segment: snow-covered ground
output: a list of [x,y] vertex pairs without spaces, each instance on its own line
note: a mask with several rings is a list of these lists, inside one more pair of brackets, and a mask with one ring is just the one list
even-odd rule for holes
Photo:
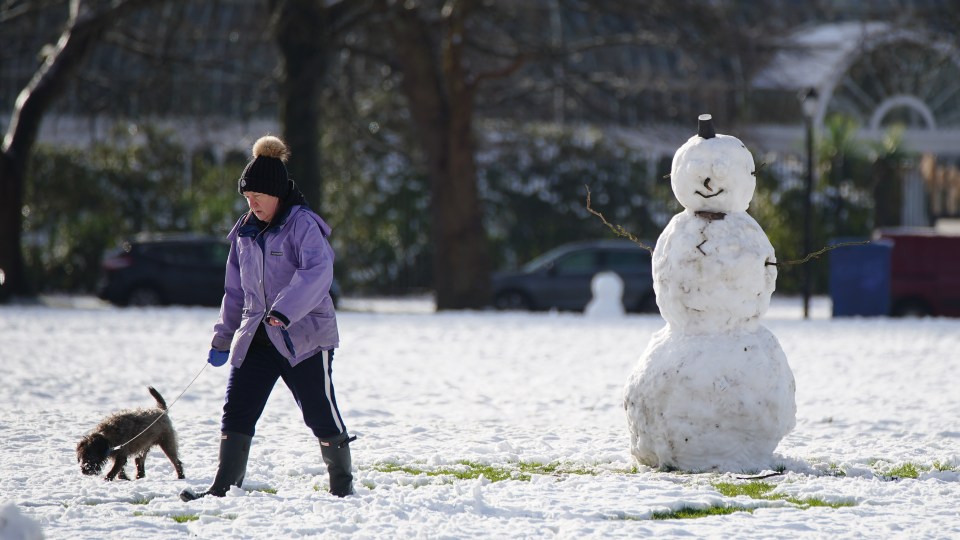
[[[797,426],[778,446],[775,466],[785,473],[762,480],[775,488],[762,499],[722,494],[717,483],[750,484],[734,474],[690,474],[637,468],[632,461],[621,394],[626,378],[653,333],[665,324],[659,316],[587,317],[578,314],[470,312],[434,313],[428,299],[405,301],[345,300],[340,316],[342,343],[334,364],[338,398],[350,430],[359,437],[353,448],[357,495],[341,500],[328,495],[319,449],[282,384],[277,386],[257,429],[244,488],[225,497],[182,503],[176,495],[184,486],[206,487],[215,473],[220,409],[228,368],[203,367],[216,310],[204,308],[117,309],[89,299],[49,299],[45,306],[0,305],[0,538],[29,537],[33,525],[48,538],[295,538],[643,537],[780,538],[786,537],[953,538],[960,536],[960,320],[829,319],[829,301],[815,298],[812,320],[801,320],[798,300],[776,298],[762,322],[779,338],[797,380]],[[119,409],[153,405],[145,386],[156,386],[170,404],[199,372],[199,377],[171,409],[187,477],[180,481],[158,449],[150,453],[145,480],[108,482],[81,474],[73,452],[77,441],[103,417]],[[753,510],[693,519],[652,519],[657,512],[737,506]]]

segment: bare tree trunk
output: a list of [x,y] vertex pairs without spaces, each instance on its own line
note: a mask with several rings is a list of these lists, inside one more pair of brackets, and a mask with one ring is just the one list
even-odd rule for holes
[[290,174],[315,210],[319,212],[322,204],[322,185],[320,175],[320,142],[318,89],[327,69],[328,39],[324,26],[324,8],[322,3],[308,0],[270,0],[270,6],[274,19],[272,30],[281,55],[281,74],[279,82],[279,110],[282,135],[291,150],[292,158],[288,165]]
[[398,63],[403,73],[402,89],[409,103],[411,115],[425,155],[432,189],[431,209],[434,250],[433,276],[438,310],[478,308],[488,305],[491,265],[477,185],[473,124],[475,101],[475,82],[463,66],[464,22],[474,2],[449,2],[450,9],[445,11],[439,52],[432,42],[430,33],[417,8],[397,7],[390,21]]
[[26,159],[16,160],[4,144],[4,149],[0,156],[0,272],[3,278],[0,282],[0,304],[10,295],[26,295],[29,291],[25,280],[21,245],[22,219],[21,210],[23,203],[23,179]]
[[46,60],[19,95],[0,149],[0,267],[6,275],[6,292],[13,295],[31,295],[32,291],[25,276],[21,240],[23,195],[26,170],[44,115],[63,92],[94,46],[100,42],[105,31],[122,16],[161,0],[125,0],[84,2],[72,0],[70,4],[70,17],[66,28],[59,39],[54,52]]
[[321,167],[320,91],[330,66],[330,55],[339,48],[339,42],[344,32],[362,19],[362,15],[371,8],[369,0],[344,0],[334,3],[311,0],[268,0],[273,19],[272,32],[281,54],[281,74],[279,84],[279,105],[282,136],[290,147],[292,157],[289,164],[289,172],[316,211],[322,211],[323,197]]

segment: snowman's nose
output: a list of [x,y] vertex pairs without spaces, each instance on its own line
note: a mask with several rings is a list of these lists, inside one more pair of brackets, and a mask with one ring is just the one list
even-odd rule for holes
[[708,177],[703,181],[703,185],[707,190],[712,192],[714,190],[710,186],[711,179],[712,178]]

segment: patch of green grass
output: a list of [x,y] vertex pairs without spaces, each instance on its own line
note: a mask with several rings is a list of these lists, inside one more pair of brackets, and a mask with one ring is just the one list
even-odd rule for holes
[[253,489],[250,491],[256,491],[265,493],[273,495],[277,495],[277,489],[275,488],[260,488],[258,489]]
[[664,512],[654,512],[651,519],[658,520],[685,519],[692,519],[701,518],[719,515],[726,515],[738,512],[752,512],[752,509],[738,506],[712,506],[705,508],[700,508],[684,507],[676,511]]
[[782,499],[798,506],[803,509],[808,509],[814,507],[825,507],[837,509],[837,508],[850,507],[855,506],[855,503],[851,502],[828,502],[822,499],[814,497],[806,498],[802,499],[794,497],[782,497]]
[[715,489],[725,496],[734,497],[744,495],[756,499],[762,499],[767,498],[766,494],[776,486],[768,483],[756,481],[747,483],[728,483],[720,482],[713,484]]
[[[135,511],[133,514],[134,517],[142,517],[146,516],[159,517],[169,517],[179,523],[187,523],[187,522],[199,520],[199,514],[176,514],[168,516],[162,513],[151,512]],[[229,514],[215,515],[223,519],[233,520],[238,518],[238,514],[230,513]]]
[[379,472],[391,473],[398,472],[416,476],[423,475],[429,477],[451,477],[458,480],[469,480],[476,479],[482,476],[493,482],[509,480],[528,481],[535,475],[594,475],[599,474],[595,470],[582,466],[565,465],[558,462],[547,463],[531,462],[520,462],[513,466],[504,466],[483,464],[467,460],[460,460],[455,465],[430,469],[414,466],[387,462],[374,465],[373,469]]
[[954,471],[958,470],[958,466],[952,466],[948,464],[938,461],[934,461],[932,465],[933,469],[941,472]]
[[872,465],[877,474],[889,479],[895,480],[906,479],[918,479],[921,473],[933,470],[943,471],[952,469],[936,460],[931,466],[926,466],[910,462],[906,462],[895,466],[892,466],[882,461],[878,461]]
[[769,494],[776,487],[772,484],[761,482],[752,482],[740,484],[718,482],[713,485],[723,496],[734,497],[744,495],[757,500],[783,500],[804,509],[815,507],[824,507],[837,508],[855,506],[850,502],[840,502],[830,503],[816,497],[806,498],[791,497],[785,494]]
[[[389,473],[400,472],[414,476],[443,477],[451,477],[461,480],[478,479],[481,475],[494,482],[510,479],[516,474],[516,470],[509,470],[504,467],[498,467],[467,461],[459,461],[456,466],[429,469],[407,465],[402,465],[395,463],[383,463],[373,466],[376,471]],[[529,480],[529,475],[525,478],[519,478]]]
[[933,471],[943,472],[960,470],[957,466],[953,466],[936,460],[929,466],[910,462],[906,462],[895,466],[883,460],[871,460],[869,464],[877,475],[889,480],[916,479],[924,472]]
[[554,462],[546,464],[535,462],[519,462],[518,467],[522,474],[531,475],[579,475],[596,476],[599,472],[584,466],[564,465],[558,462]]
[[148,505],[151,500],[151,498],[141,495],[137,495],[139,496],[135,496],[131,502],[131,504],[138,505]]
[[898,478],[905,478],[918,479],[920,471],[915,464],[907,462],[891,469],[884,474],[887,476]]

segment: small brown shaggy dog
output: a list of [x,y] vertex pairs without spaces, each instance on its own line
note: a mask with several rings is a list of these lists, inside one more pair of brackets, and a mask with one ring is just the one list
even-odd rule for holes
[[134,455],[138,479],[146,476],[144,467],[146,455],[152,447],[158,445],[173,465],[179,479],[185,478],[182,465],[178,455],[178,448],[176,436],[173,426],[166,412],[167,406],[159,392],[152,387],[148,387],[149,392],[156,399],[158,407],[151,409],[141,409],[121,411],[108,417],[78,443],[76,451],[82,473],[86,475],[96,475],[100,473],[108,457],[113,457],[113,465],[105,479],[111,482],[116,477],[125,480],[129,479],[124,469],[128,456]]

